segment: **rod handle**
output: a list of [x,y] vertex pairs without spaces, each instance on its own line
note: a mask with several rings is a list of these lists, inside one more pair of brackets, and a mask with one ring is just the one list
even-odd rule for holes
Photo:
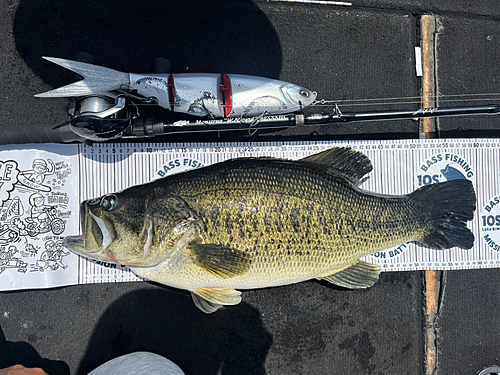
[[54,124],[39,124],[35,125],[16,125],[0,126],[0,145],[35,143],[66,143],[78,141],[83,142],[87,140],[73,133],[70,129],[68,124],[62,124],[58,125]]

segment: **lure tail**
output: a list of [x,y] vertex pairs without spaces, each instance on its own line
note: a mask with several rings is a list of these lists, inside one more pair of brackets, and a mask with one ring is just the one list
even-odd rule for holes
[[466,222],[473,219],[476,208],[476,195],[471,180],[461,179],[425,186],[415,191],[411,195],[423,212],[429,212],[425,219],[424,232],[422,237],[419,242],[436,249],[447,249],[453,247],[458,247],[464,249],[470,249],[474,243],[474,234],[466,227]]
[[130,81],[129,73],[120,72],[115,70],[91,64],[64,59],[49,57],[42,57],[45,59],[74,72],[84,77],[84,79],[74,83],[49,91],[35,95],[35,97],[72,97],[89,95],[94,94],[99,94],[118,89],[123,85],[129,85]]

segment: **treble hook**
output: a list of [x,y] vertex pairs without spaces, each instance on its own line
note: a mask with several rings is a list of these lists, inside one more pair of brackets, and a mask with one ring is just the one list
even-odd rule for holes
[[266,110],[262,114],[257,117],[254,117],[252,121],[252,122],[249,123],[248,133],[251,137],[252,136],[257,133],[258,129],[253,129],[255,130],[251,131],[252,127],[256,125],[261,121],[263,117],[269,114]]

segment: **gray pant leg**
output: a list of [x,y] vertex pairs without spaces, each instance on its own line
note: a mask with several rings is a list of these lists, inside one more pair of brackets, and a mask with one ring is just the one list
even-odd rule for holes
[[148,352],[135,352],[115,358],[101,365],[89,373],[88,375],[125,375],[129,374],[140,375],[185,375],[181,369],[173,362],[159,355]]

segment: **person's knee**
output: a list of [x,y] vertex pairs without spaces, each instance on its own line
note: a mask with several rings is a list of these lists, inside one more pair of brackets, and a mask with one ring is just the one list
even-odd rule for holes
[[113,359],[103,364],[92,371],[89,375],[98,375],[102,374],[113,375],[122,375],[126,374],[143,375],[184,375],[183,371],[175,363],[160,355],[149,352],[134,352]]

